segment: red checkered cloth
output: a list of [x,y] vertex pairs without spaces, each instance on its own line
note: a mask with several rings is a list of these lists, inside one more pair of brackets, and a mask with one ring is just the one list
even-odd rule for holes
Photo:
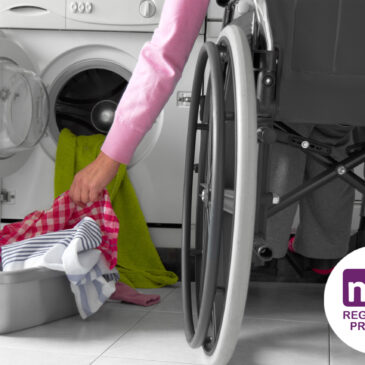
[[102,198],[94,203],[90,203],[83,207],[78,206],[69,198],[69,190],[59,196],[54,202],[52,207],[48,210],[44,211],[35,211],[26,216],[23,221],[6,225],[0,232],[0,246],[5,245],[51,232],[72,228],[84,217],[89,217],[95,220],[99,226],[102,233],[102,243],[98,248],[103,254],[109,264],[110,269],[114,267],[117,261],[117,243],[119,227],[119,222],[113,210],[108,192],[105,189]]

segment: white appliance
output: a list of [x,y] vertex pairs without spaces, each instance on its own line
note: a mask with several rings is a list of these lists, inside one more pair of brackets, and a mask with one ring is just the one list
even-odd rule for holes
[[209,41],[215,42],[218,37],[220,32],[222,29],[222,23],[224,15],[224,8],[218,5],[216,1],[210,1],[210,2],[207,13],[206,32],[206,40]]
[[[92,108],[100,101],[117,103],[131,75],[141,48],[151,37],[153,31],[158,24],[164,0],[95,0],[85,1],[63,0],[0,0],[0,60],[6,60],[24,70],[29,70],[40,77],[48,97],[49,118],[47,129],[42,139],[34,148],[19,152],[0,160],[0,177],[2,181],[2,221],[6,223],[23,218],[30,211],[49,208],[53,200],[54,162],[59,132],[62,127],[68,127],[76,133],[87,134],[98,132],[90,124]],[[136,151],[129,169],[129,174],[134,185],[156,246],[163,247],[180,247],[182,194],[186,130],[187,126],[189,98],[196,56],[205,37],[202,33],[198,38],[181,80],[163,111]],[[37,102],[31,92],[24,89],[26,104],[23,109],[34,109]]]

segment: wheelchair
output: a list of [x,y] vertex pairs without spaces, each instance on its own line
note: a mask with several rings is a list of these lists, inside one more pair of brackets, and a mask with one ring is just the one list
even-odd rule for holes
[[[266,239],[266,227],[268,219],[315,190],[336,179],[341,179],[359,191],[365,194],[365,181],[352,171],[365,161],[365,143],[352,144],[347,150],[348,156],[341,161],[331,156],[332,147],[302,135],[290,126],[297,123],[333,125],[341,121],[360,127],[365,119],[365,108],[361,107],[365,96],[365,52],[347,43],[362,39],[353,25],[365,9],[363,2],[342,2],[307,0],[227,0],[219,0],[225,8],[223,27],[216,43],[206,42],[198,58],[193,85],[187,141],[184,193],[182,255],[182,280],[183,304],[186,338],[191,347],[203,349],[208,363],[222,365],[228,363],[235,349],[244,312],[252,262],[269,262],[274,254]],[[272,143],[282,143],[298,149],[324,167],[324,171],[282,196],[269,191],[268,178],[269,151]],[[306,56],[311,49],[311,33],[306,31],[309,22],[320,38],[333,40],[329,46],[325,41],[319,55]]]

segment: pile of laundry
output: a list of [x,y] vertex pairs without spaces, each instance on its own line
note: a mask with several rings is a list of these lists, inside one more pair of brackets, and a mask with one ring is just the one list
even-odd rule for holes
[[[166,269],[151,238],[147,224],[136,193],[129,177],[126,165],[121,164],[116,175],[106,188],[115,214],[119,222],[119,233],[117,243],[117,248],[113,245],[112,249],[111,265],[115,264],[120,276],[120,281],[133,288],[156,288],[175,284],[178,279],[176,274]],[[70,189],[76,174],[96,159],[105,140],[105,135],[95,134],[87,136],[75,134],[65,127],[59,135],[55,167],[54,188],[55,198]]]
[[97,311],[109,298],[141,305],[152,305],[159,301],[159,296],[141,294],[122,283],[118,283],[119,275],[115,267],[117,260],[117,245],[119,226],[118,220],[113,210],[108,193],[105,189],[102,199],[94,203],[81,207],[71,201],[68,190],[57,198],[50,209],[45,211],[36,211],[25,217],[23,221],[6,225],[0,232],[1,260],[3,271],[22,270],[28,268],[41,267],[64,272],[69,280],[71,289],[74,294],[78,310],[82,318],[86,318]]

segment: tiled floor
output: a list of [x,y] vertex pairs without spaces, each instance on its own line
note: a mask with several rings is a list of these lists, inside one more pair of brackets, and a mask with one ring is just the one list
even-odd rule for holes
[[[162,299],[160,304],[147,308],[117,303],[107,303],[97,314],[85,321],[76,316],[19,332],[0,336],[0,365],[82,365],[86,364],[101,365],[157,365],[204,364],[204,358],[200,350],[193,350],[186,344],[183,329],[183,316],[181,302],[181,290],[179,286],[146,291],[160,294]],[[229,365],[361,365],[365,363],[365,355],[352,350],[342,343],[330,330],[323,312],[322,297],[323,285],[312,284],[251,283],[246,311],[237,348]]]

